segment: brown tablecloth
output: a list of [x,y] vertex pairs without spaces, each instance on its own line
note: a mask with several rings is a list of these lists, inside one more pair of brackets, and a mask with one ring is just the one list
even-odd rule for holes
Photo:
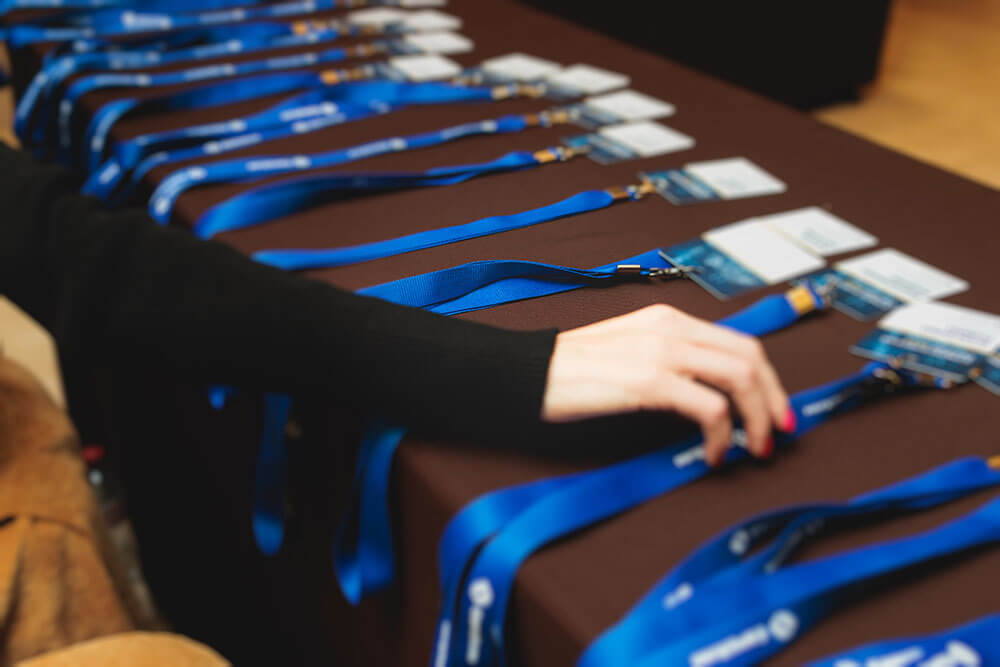
[[[477,259],[517,258],[588,267],[691,238],[712,227],[752,216],[817,204],[879,236],[882,246],[896,247],[967,279],[973,288],[952,302],[999,312],[992,248],[997,240],[1000,193],[857,139],[754,95],[508,0],[452,0],[447,10],[461,16],[477,50],[459,58],[465,64],[517,50],[567,63],[585,62],[629,74],[634,89],[675,103],[679,112],[665,123],[696,138],[696,147],[683,153],[604,167],[583,159],[535,170],[493,176],[453,187],[386,194],[329,205],[253,229],[221,235],[220,240],[247,252],[270,247],[329,247],[381,239],[544,205],[584,189],[634,182],[636,171],[728,156],[746,156],[788,183],[783,195],[678,208],[657,197],[565,220],[347,268],[312,272],[314,277],[351,289]],[[952,392],[904,396],[840,417],[810,434],[772,463],[727,471],[663,497],[545,550],[531,559],[518,575],[509,628],[515,654],[527,666],[571,664],[580,651],[694,546],[736,520],[774,506],[820,499],[842,499],[965,454],[997,454],[998,398],[969,385]],[[351,614],[341,602],[331,602],[329,632],[341,647],[351,646],[359,664],[427,664],[437,610],[436,543],[448,518],[480,492],[592,464],[599,451],[608,460],[642,444],[668,443],[678,426],[667,419],[638,418],[556,429],[503,449],[408,440],[401,449],[394,477],[399,523],[402,589]],[[908,579],[835,614],[772,662],[789,666],[868,640],[937,630],[1000,609],[997,581],[1000,552],[982,552]],[[689,282],[578,291],[494,308],[465,317],[509,328],[574,327],[665,301],[704,318],[718,318],[761,297],[760,293],[723,304]],[[871,328],[834,311],[767,338],[766,346],[789,390],[799,390],[849,373],[862,363],[846,349]],[[309,152],[505,114],[547,108],[547,102],[523,100],[491,104],[415,108],[229,155]],[[483,160],[509,150],[541,148],[576,130],[564,127],[459,141],[448,146],[369,159],[347,169],[405,170]],[[826,539],[806,556],[926,529],[982,502],[982,497],[922,515]],[[323,555],[284,562],[285,578],[335,597],[328,561],[330,530],[306,540]],[[232,115],[231,109],[148,117],[119,123],[115,137]],[[246,186],[200,188],[180,197],[177,211],[188,225],[205,208]],[[349,441],[331,419],[323,438]],[[83,99],[89,109],[119,93],[103,93]],[[264,102],[239,106],[241,111],[263,107]]]

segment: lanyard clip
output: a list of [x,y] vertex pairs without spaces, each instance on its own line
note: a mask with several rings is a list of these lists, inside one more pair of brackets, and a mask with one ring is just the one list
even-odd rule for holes
[[543,164],[557,161],[564,162],[577,156],[589,152],[590,146],[572,147],[559,146],[557,147],[552,147],[535,152],[533,156],[539,164]]
[[655,187],[651,181],[644,181],[638,185],[620,186],[614,186],[605,190],[615,201],[627,199],[637,200],[655,191]]
[[700,267],[682,265],[667,267],[647,268],[637,264],[621,264],[616,266],[615,271],[616,275],[629,276],[639,276],[653,278],[658,278],[667,280],[675,278],[688,278],[690,273],[700,271]]
[[[494,100],[502,100],[517,97],[538,98],[544,94],[544,87],[537,85],[517,83],[505,84],[493,87],[491,91],[491,95]],[[473,76],[471,77],[463,77],[455,81],[467,85],[476,83],[483,77],[479,76]]]
[[566,124],[571,122],[580,115],[579,113],[570,109],[562,108],[549,110],[537,113],[526,114],[524,117],[526,124],[531,127],[548,127],[559,124]]

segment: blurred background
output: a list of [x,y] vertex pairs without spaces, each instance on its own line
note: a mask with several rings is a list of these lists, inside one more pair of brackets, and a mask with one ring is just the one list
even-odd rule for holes
[[[817,119],[993,187],[1000,185],[1000,0],[843,0],[839,2],[804,2],[800,0],[740,3],[717,0],[666,4],[647,0],[615,0],[613,13],[606,3],[582,3],[577,0],[526,0],[531,4],[622,39],[813,114]],[[0,137],[11,142],[11,90],[0,89]]]
[[1000,185],[1000,0],[844,0],[837,2],[770,1],[743,3],[709,0],[681,3],[655,3],[644,0],[616,0],[611,13],[605,3],[581,3],[576,0],[528,0],[532,4],[813,114],[819,120],[993,187]]

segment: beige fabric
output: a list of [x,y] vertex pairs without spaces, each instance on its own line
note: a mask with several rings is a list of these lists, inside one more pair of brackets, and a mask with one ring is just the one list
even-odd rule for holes
[[200,644],[179,636],[160,633],[139,633],[135,632],[95,639],[21,663],[17,667],[223,667],[230,664],[215,652]]
[[51,398],[61,407],[65,408],[65,401],[56,348],[51,335],[19,308],[0,294],[0,349],[3,355],[18,362],[33,374],[41,383]]
[[[219,666],[227,664],[211,651],[186,640],[165,635],[123,634],[136,629],[127,585],[116,564],[96,499],[87,481],[85,466],[79,455],[78,439],[65,413],[58,408],[33,376],[11,361],[0,356],[0,628],[0,667],[48,653],[52,653],[31,665],[134,665],[138,667],[165,665]],[[116,634],[106,642],[88,642],[77,649],[63,650],[77,643]]]

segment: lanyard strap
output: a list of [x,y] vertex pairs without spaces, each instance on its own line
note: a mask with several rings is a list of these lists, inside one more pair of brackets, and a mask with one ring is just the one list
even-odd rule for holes
[[[411,173],[344,173],[303,177],[251,190],[210,209],[196,221],[193,231],[199,238],[210,238],[218,233],[249,227],[297,211],[341,198],[350,193],[453,185],[487,174],[532,168],[557,160],[570,159],[576,153],[555,148],[534,152],[516,151],[486,163],[452,166]],[[297,262],[310,261],[312,266],[344,266],[445,244],[529,225],[595,208],[592,197],[566,203],[555,216],[547,212],[534,215],[513,216],[423,232],[367,244],[323,251],[261,251],[253,257],[258,261],[288,268],[289,256],[294,254]],[[323,252],[322,260],[311,254],[309,260],[302,260],[298,252]]]
[[273,555],[277,553],[284,539],[284,525],[287,458],[284,436],[291,408],[291,397],[281,394],[266,394],[264,398],[264,414],[256,469],[252,518],[252,528],[258,548],[266,555]]
[[369,157],[436,146],[472,136],[518,133],[530,127],[542,125],[547,126],[562,118],[564,114],[542,114],[514,115],[454,126],[435,131],[405,136],[390,137],[350,147],[322,153],[287,155],[276,155],[220,161],[174,172],[163,179],[151,197],[150,213],[158,221],[168,220],[178,197],[192,187],[225,182],[240,182],[246,180],[335,167]]
[[[592,643],[577,662],[578,667],[605,667],[613,665],[638,663],[642,656],[658,647],[662,640],[656,622],[664,607],[673,610],[692,599],[703,583],[738,585],[747,578],[776,571],[805,542],[830,522],[837,520],[851,522],[892,511],[918,511],[947,502],[1000,483],[1000,471],[981,458],[968,457],[944,465],[922,474],[857,497],[846,503],[817,503],[783,508],[754,517],[733,526],[701,546],[647,593],[623,618]],[[754,547],[775,535],[773,542],[754,555],[748,556]]]
[[515,87],[501,86],[494,88],[471,87],[439,82],[420,83],[375,80],[348,82],[314,88],[290,97],[260,112],[241,118],[180,128],[142,135],[116,144],[113,157],[91,175],[84,187],[84,192],[108,200],[127,172],[131,171],[130,187],[117,198],[124,199],[134,186],[154,167],[202,157],[213,156],[243,147],[305,133],[413,105],[494,100],[526,92]]
[[1000,664],[1000,614],[994,614],[964,625],[937,634],[880,642],[858,647],[829,658],[810,663],[810,667],[982,667]]
[[[637,185],[624,188],[585,191],[550,205],[511,215],[489,217],[461,225],[425,231],[396,238],[348,247],[314,250],[266,250],[255,253],[253,257],[257,261],[288,270],[297,270],[349,265],[518,229],[605,208],[617,202],[640,199],[647,191]],[[246,213],[255,217],[258,202],[269,219],[296,210],[284,205],[289,194],[285,192],[271,200],[254,199],[254,207],[246,206]],[[567,150],[556,148],[549,151],[557,153]],[[267,188],[263,188],[258,192],[266,192]],[[537,165],[543,160],[536,160]]]
[[660,647],[635,664],[645,667],[668,664],[691,664],[705,667],[728,664],[755,664],[775,654],[844,602],[868,590],[876,583],[903,571],[916,572],[916,566],[942,562],[946,556],[961,554],[979,546],[991,546],[1000,540],[1000,499],[996,499],[966,515],[932,530],[909,537],[875,544],[797,565],[788,566],[773,573],[742,580],[739,586],[707,584],[700,594],[673,612],[660,609]]
[[157,73],[117,73],[95,74],[79,78],[70,85],[59,104],[58,120],[60,136],[65,137],[69,136],[73,116],[80,98],[89,93],[114,88],[138,88],[146,90],[183,84],[232,78],[336,63],[355,58],[362,58],[385,52],[388,47],[384,41],[341,48],[333,48],[318,52],[309,52],[245,62],[212,64],[185,70]]
[[[84,147],[88,153],[80,157],[88,173],[96,169],[100,164],[111,131],[115,124],[128,114],[157,113],[194,109],[201,109],[250,101],[266,96],[290,93],[323,85],[321,75],[314,72],[302,72],[291,74],[267,74],[199,86],[176,93],[146,98],[121,98],[101,106],[92,117],[84,135]],[[62,159],[68,159],[76,155],[70,133],[59,137]]]
[[145,12],[132,9],[99,9],[93,12],[57,17],[53,20],[63,22],[57,25],[45,25],[53,21],[39,21],[35,24],[21,24],[11,28],[9,38],[12,45],[16,48],[40,42],[63,42],[77,40],[88,40],[134,34],[181,31],[186,29],[230,24],[262,19],[291,17],[336,9],[339,3],[334,0],[300,0],[248,8],[239,7],[196,13]]
[[[145,100],[133,100],[121,109],[113,108],[114,103],[102,107],[91,121],[87,142],[90,146],[89,164],[92,172],[100,163],[111,127],[124,115],[131,112],[159,112],[180,109],[198,109],[299,91],[323,90],[322,97],[326,101],[370,106],[377,102],[394,106],[501,100],[519,96],[536,96],[537,88],[512,84],[493,86],[470,86],[445,82],[400,82],[378,78],[377,67],[368,65],[346,70],[330,70],[319,73],[314,72],[258,75],[199,87],[193,90]],[[143,150],[154,150],[154,144],[148,143]],[[295,126],[286,124],[286,130],[294,130]]]
[[[127,51],[97,51],[67,54],[45,63],[32,79],[18,102],[15,114],[15,129],[21,139],[35,142],[51,121],[54,94],[70,76],[81,72],[99,70],[122,71],[194,61],[277,48],[334,41],[344,34],[344,30],[331,28],[321,32],[310,32],[302,34],[290,34],[293,26],[277,23],[260,23],[227,28],[226,32],[232,33],[206,44],[166,51],[159,49]],[[36,134],[31,134],[31,126],[37,117]]]
[[[504,632],[507,608],[516,572],[528,557],[554,540],[561,539],[703,477],[712,470],[706,463],[700,437],[689,441],[588,473],[530,506],[504,525],[471,561],[466,580],[468,594],[460,597],[457,618],[460,622],[449,653],[453,664],[504,664]],[[885,366],[881,364],[868,364],[864,369],[845,378],[793,396],[791,402],[799,420],[795,436],[800,436],[829,417],[846,409],[860,399],[863,390]],[[746,459],[748,455],[742,446],[729,449],[726,461],[732,463]],[[778,445],[790,444],[792,436],[778,437]],[[733,437],[735,445],[745,442],[741,433]],[[807,414],[806,406],[819,407],[814,414]]]

